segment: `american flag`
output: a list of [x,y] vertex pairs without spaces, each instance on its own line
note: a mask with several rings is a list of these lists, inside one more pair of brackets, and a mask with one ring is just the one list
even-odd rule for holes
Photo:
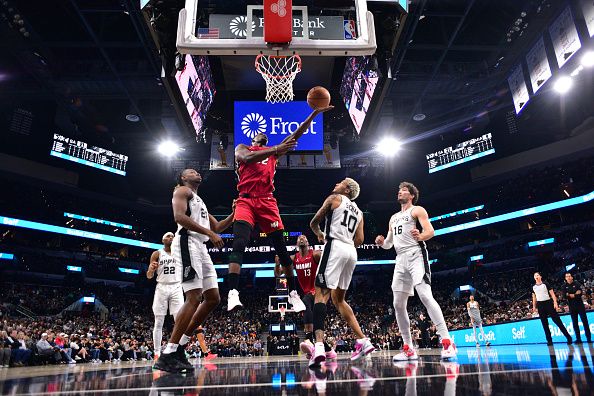
[[219,37],[219,29],[217,28],[198,28],[197,33],[197,38],[202,39],[218,39]]

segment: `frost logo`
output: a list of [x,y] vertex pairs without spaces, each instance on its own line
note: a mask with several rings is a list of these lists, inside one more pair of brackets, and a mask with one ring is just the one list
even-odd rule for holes
[[[231,20],[229,26],[231,33],[237,37],[242,38],[247,37],[247,17],[242,15],[243,16],[238,16]],[[253,20],[251,30],[254,31],[255,27],[255,23]]]
[[265,133],[267,129],[267,125],[266,121],[263,116],[257,113],[249,113],[242,119],[241,126],[242,133],[249,138],[252,139],[259,133]]
[[276,3],[271,4],[270,9],[272,13],[275,13],[279,15],[279,17],[283,17],[286,16],[286,0],[278,0],[278,2]]

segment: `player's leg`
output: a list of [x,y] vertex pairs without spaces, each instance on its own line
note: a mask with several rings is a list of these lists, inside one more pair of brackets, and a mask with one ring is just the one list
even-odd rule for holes
[[490,346],[491,345],[489,340],[488,340],[483,328],[482,321],[482,319],[478,324],[481,333],[483,337],[484,343],[485,341],[486,346]]
[[202,268],[197,261],[199,260],[197,245],[199,243],[203,245],[203,243],[189,239],[187,235],[181,235],[175,238],[172,244],[172,253],[174,257],[182,263],[183,271],[182,287],[185,293],[186,300],[177,313],[173,331],[166,348],[161,356],[154,365],[154,368],[171,372],[179,372],[193,369],[193,366],[188,362],[183,348],[178,348],[180,340],[200,303],[202,296]]
[[154,314],[155,319],[153,331],[153,343],[156,356],[161,354],[162,342],[163,326],[165,317],[167,313],[167,296],[164,290],[164,286],[160,284],[157,284],[154,297],[152,309]]
[[304,312],[303,318],[304,326],[305,338],[300,344],[300,349],[306,358],[310,359],[313,353],[314,346],[313,319],[313,312],[315,301],[314,302],[315,297],[311,294],[306,294],[302,300],[306,308]]
[[397,255],[396,260],[391,288],[393,293],[393,302],[395,318],[403,340],[402,352],[396,354],[393,358],[394,361],[405,361],[419,359],[413,347],[412,336],[410,326],[410,320],[407,309],[408,298],[414,294],[414,289],[412,285],[412,279],[404,264],[405,259],[405,255]]
[[162,342],[163,332],[163,328],[165,317],[165,315],[155,315],[155,321],[153,331],[153,340],[155,355],[158,356],[161,354]]
[[479,347],[480,345],[478,338],[476,329],[477,327],[476,323],[473,320],[472,324],[473,332],[475,340],[476,346]]
[[541,322],[547,343],[547,344],[551,345],[553,344],[552,337],[549,327],[548,322],[548,311],[546,306],[544,303],[538,302],[537,305],[539,318]]
[[251,204],[251,199],[245,198],[239,198],[236,202],[233,230],[234,238],[232,248],[232,252],[229,257],[229,263],[228,274],[226,280],[229,289],[228,296],[228,312],[234,308],[242,305],[239,299],[239,276],[245,250],[250,240],[250,237],[255,223],[254,218],[254,210]]
[[327,313],[327,303],[330,297],[330,290],[322,286],[316,285],[316,292],[314,301],[313,318],[313,327],[315,339],[316,341],[314,351],[310,359],[309,364],[310,367],[316,366],[325,360],[325,352],[323,343],[324,341],[324,325]]

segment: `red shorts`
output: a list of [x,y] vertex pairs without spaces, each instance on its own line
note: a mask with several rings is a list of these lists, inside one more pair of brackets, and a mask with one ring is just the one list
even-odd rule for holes
[[253,226],[258,225],[261,232],[268,234],[278,230],[283,230],[284,228],[280,215],[276,199],[272,196],[268,197],[256,198],[238,198],[236,202],[234,221],[245,221]]

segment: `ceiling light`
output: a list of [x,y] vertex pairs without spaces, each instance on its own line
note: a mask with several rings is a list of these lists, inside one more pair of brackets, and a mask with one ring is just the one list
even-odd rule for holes
[[127,114],[125,117],[127,121],[134,122],[138,122],[140,119],[138,115],[134,114]]
[[581,64],[585,67],[590,67],[594,66],[594,51],[590,50],[590,51],[585,52],[581,59]]
[[161,143],[160,143],[157,149],[160,154],[167,157],[171,157],[175,155],[177,152],[181,150],[181,149],[175,142],[169,141],[165,141]]
[[375,148],[379,153],[386,157],[393,157],[400,150],[401,144],[396,138],[392,137],[384,137]]
[[573,81],[570,77],[566,76],[560,76],[555,82],[553,87],[555,91],[561,94],[565,94],[566,93],[570,90],[573,85]]
[[426,115],[422,113],[418,113],[413,116],[413,120],[416,121],[421,121],[425,119],[426,117]]

